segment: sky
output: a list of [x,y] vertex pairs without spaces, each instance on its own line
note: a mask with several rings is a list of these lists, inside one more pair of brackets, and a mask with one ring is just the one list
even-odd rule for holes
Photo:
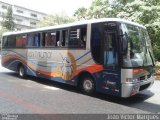
[[42,12],[49,14],[56,14],[54,13],[58,14],[65,13],[70,16],[74,14],[74,11],[78,9],[80,7],[89,7],[91,5],[92,1],[93,0],[0,0],[1,1],[16,5],[17,5],[30,9]]

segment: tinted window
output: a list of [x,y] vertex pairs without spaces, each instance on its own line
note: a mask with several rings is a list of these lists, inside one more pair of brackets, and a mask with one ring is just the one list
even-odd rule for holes
[[7,36],[3,37],[3,39],[2,46],[8,48],[6,47],[13,48],[14,48],[16,44],[15,36],[11,35],[9,36]]
[[68,46],[68,37],[69,39],[68,34],[68,30],[63,30],[62,33],[62,44],[61,42],[62,46],[66,46],[64,47]]
[[117,52],[116,39],[116,32],[112,31],[114,32],[111,32],[105,31],[104,36],[104,64],[111,65],[109,66],[114,66],[118,64],[117,56]]
[[102,32],[101,32],[99,24],[94,24],[92,25],[91,36],[91,48],[93,59],[98,63],[102,63],[101,58],[101,53],[100,55],[101,51],[101,46]]
[[40,33],[30,33],[28,34],[27,35],[27,46],[30,47],[39,47],[40,45],[40,35],[41,37]]
[[12,35],[7,37],[8,43],[8,47],[15,47],[16,41],[15,42],[15,37],[16,36]]
[[33,47],[34,45],[34,34],[32,33],[28,34],[27,35],[27,46],[29,47]]
[[86,42],[87,30],[87,26],[78,26],[80,27],[75,27],[70,29],[70,37],[68,45],[70,47],[82,48],[86,46]]
[[61,32],[60,31],[56,31],[56,46],[60,46],[61,34],[60,35]]
[[35,47],[39,47],[40,45],[40,33],[35,33],[34,36],[34,45]]
[[26,35],[17,35],[16,38],[16,47],[25,47],[26,45]]
[[45,46],[56,46],[56,33],[54,32],[49,32],[45,33]]
[[3,47],[7,47],[8,45],[7,37],[3,37],[2,46]]

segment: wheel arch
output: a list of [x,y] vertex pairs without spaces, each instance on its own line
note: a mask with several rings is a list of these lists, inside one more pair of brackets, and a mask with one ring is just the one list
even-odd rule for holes
[[21,62],[20,61],[17,65],[17,72],[22,65],[25,69],[25,65]]
[[87,76],[92,78],[95,84],[96,87],[96,79],[93,75],[93,74],[88,71],[83,71],[79,73],[77,79],[77,86],[79,87],[84,77],[88,77]]

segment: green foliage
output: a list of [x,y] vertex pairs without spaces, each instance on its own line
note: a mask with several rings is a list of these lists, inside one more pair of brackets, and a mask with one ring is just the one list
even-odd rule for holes
[[0,29],[0,45],[1,43],[3,33],[9,31],[13,31],[15,26],[14,19],[12,15],[13,15],[12,8],[13,7],[9,7],[6,15],[3,16],[3,21],[1,22]]
[[152,41],[153,51],[156,61],[160,61],[160,24],[155,26],[153,25],[152,27],[151,25],[148,27],[147,27],[150,37]]
[[62,24],[69,23],[74,21],[74,19],[70,17],[63,14],[59,15],[55,14],[57,15],[49,15],[42,19],[37,25],[37,27],[39,27],[52,26]]
[[109,5],[109,0],[93,0],[92,4],[91,4],[90,8],[87,9],[87,8],[82,7],[76,10],[74,14],[78,20],[85,19],[99,18],[106,17],[113,17],[114,15],[112,11],[113,11],[110,4]]
[[110,8],[109,1],[107,0],[94,0],[92,3],[91,7],[90,7],[88,12],[91,19],[92,18],[99,18],[106,17],[109,15],[107,15],[109,12],[109,6]]
[[[147,29],[150,37],[153,48],[154,53],[156,60],[160,61],[160,0],[93,0],[92,5],[86,10],[86,14],[84,13],[82,14],[87,16],[86,17],[82,17],[87,19],[96,18],[113,17],[122,18],[136,22],[137,22],[145,26],[146,26]],[[79,10],[78,9],[75,14],[77,15],[77,16],[81,14],[77,14]]]
[[1,26],[0,27],[0,45],[1,47],[1,42],[3,33],[9,31],[7,29]]
[[151,38],[151,42],[153,47],[153,50],[156,60],[160,61],[160,18],[160,1],[158,0],[135,0],[131,2],[130,1],[126,3],[125,4],[121,10],[121,11],[117,13],[117,17],[119,17],[134,21],[144,25],[147,29],[150,37]]
[[10,31],[13,31],[15,27],[15,25],[13,15],[12,7],[9,7],[6,15],[5,14],[3,18],[2,25],[3,27]]
[[87,8],[86,8],[83,7],[79,8],[75,11],[74,16],[79,20],[83,19],[87,19]]
[[1,26],[0,27],[0,40],[2,37],[3,33],[9,31],[7,29]]

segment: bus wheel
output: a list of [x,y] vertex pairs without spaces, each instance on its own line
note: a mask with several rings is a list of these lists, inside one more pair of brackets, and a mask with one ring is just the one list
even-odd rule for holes
[[25,69],[23,65],[20,65],[19,69],[18,73],[19,71],[19,75],[21,78],[25,78],[26,74],[25,73]]
[[90,77],[84,77],[82,80],[82,81],[80,86],[83,93],[89,95],[93,95],[95,92],[95,84],[94,80]]

